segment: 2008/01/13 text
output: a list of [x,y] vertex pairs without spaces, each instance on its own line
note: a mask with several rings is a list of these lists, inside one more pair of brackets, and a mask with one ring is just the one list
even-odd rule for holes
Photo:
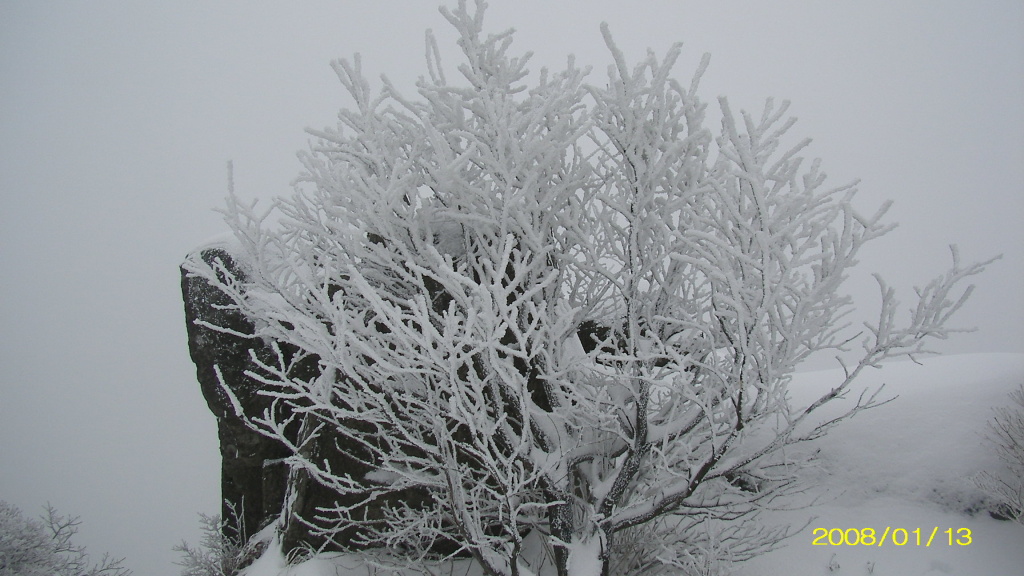
[[967,546],[972,543],[972,534],[969,528],[949,528],[942,530],[936,526],[930,531],[919,528],[911,529],[886,527],[880,536],[875,528],[813,528],[812,546],[881,546],[885,545],[906,546],[930,546],[934,545]]

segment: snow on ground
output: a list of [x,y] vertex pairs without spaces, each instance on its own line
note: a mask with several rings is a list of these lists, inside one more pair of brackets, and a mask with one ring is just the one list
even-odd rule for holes
[[[785,547],[740,566],[737,576],[851,576],[855,575],[890,576],[943,575],[976,576],[1024,576],[1024,527],[991,518],[983,508],[986,500],[970,481],[981,470],[1004,470],[984,439],[992,407],[1006,404],[1008,394],[1024,381],[1024,354],[974,354],[924,359],[920,366],[910,362],[893,363],[864,374],[860,387],[886,384],[885,392],[900,396],[893,402],[859,414],[819,441],[822,452],[822,469],[815,481],[824,500],[808,509],[765,514],[766,521],[801,525],[811,520],[809,527],[788,541]],[[814,545],[815,529],[873,528],[879,541],[888,526],[890,534],[882,545]],[[834,383],[839,374],[835,370],[798,374],[790,390],[797,405],[809,404],[812,390]],[[908,542],[901,546],[892,544],[893,530],[898,542]],[[841,541],[838,532],[833,532],[833,542]],[[934,531],[931,546],[926,544]]]
[[[885,383],[885,393],[898,399],[848,420],[817,443],[821,449],[820,466],[809,477],[814,502],[800,509],[765,512],[764,522],[807,527],[775,551],[737,567],[735,576],[940,576],[1024,576],[1024,527],[988,516],[985,497],[972,485],[971,478],[982,470],[1004,470],[984,439],[992,408],[1006,403],[1008,394],[1024,381],[1024,354],[973,354],[922,359],[922,365],[900,361],[865,373],[856,385],[870,390]],[[320,558],[289,569],[281,557],[270,552],[248,570],[245,576],[364,576],[374,573],[351,557]],[[790,388],[795,406],[804,406],[840,380],[841,372],[833,370],[797,374]],[[827,534],[819,540],[823,545],[812,544],[823,533],[814,528],[840,529],[852,537],[865,527],[875,530],[875,545],[827,545]],[[441,573],[471,576],[479,572],[463,565]],[[839,531],[833,531],[833,542],[839,542]],[[844,405],[829,407],[833,415]],[[853,402],[855,393],[843,402]]]

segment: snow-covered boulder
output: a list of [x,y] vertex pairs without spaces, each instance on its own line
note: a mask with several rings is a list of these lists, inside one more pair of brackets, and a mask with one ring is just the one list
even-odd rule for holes
[[[231,299],[203,279],[188,274],[182,269],[182,290],[190,356],[196,365],[197,379],[210,410],[217,419],[222,465],[221,493],[223,502],[222,515],[229,524],[228,529],[246,540],[279,514],[283,497],[287,472],[281,460],[289,454],[283,446],[251,430],[236,413],[220,382],[221,377],[247,411],[259,412],[270,404],[255,393],[259,386],[244,373],[253,368],[249,350],[255,349],[258,354],[268,354],[260,342],[243,335],[254,333],[254,325],[238,311],[228,307]],[[195,256],[210,263],[219,262],[226,272],[240,277],[245,275],[227,245],[211,245],[196,252]],[[232,332],[214,330],[211,326],[219,326]]]
[[[249,375],[261,371],[251,356],[272,365],[276,354],[270,344],[255,336],[256,326],[232,305],[230,297],[205,279],[189,273],[182,267],[181,280],[190,355],[196,366],[198,382],[211,411],[217,419],[222,465],[222,518],[226,519],[225,533],[247,541],[271,523],[283,517],[288,484],[292,485],[291,511],[306,521],[315,523],[318,508],[356,505],[308,478],[290,478],[286,459],[293,454],[288,447],[253,430],[238,413],[239,408],[248,417],[258,417],[268,410],[288,411],[284,404],[273,405],[269,397],[258,392],[267,388]],[[334,470],[346,470],[355,478],[365,479],[368,489],[377,489],[364,449],[333,435],[325,434],[313,449],[317,457],[329,461]],[[219,272],[244,282],[247,266],[231,240],[216,240],[197,248],[188,258],[201,259]],[[397,505],[429,506],[430,496],[417,488],[381,493],[372,506],[355,507],[350,514],[372,522],[384,518],[383,509]],[[318,548],[324,543],[305,522],[288,522],[280,541],[286,551],[308,545]],[[315,357],[308,357],[291,367],[290,376],[307,381],[318,377],[319,368]],[[345,548],[358,534],[354,531],[333,534],[327,549]],[[287,430],[295,444],[298,439],[300,418]],[[297,350],[278,344],[286,356],[294,355]],[[439,552],[448,549],[443,543],[438,545]]]

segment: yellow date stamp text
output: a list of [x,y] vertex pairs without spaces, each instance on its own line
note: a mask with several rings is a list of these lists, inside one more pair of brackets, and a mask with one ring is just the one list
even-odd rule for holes
[[936,526],[930,529],[916,528],[912,529],[887,527],[881,531],[874,528],[812,528],[812,546],[925,546],[969,546],[972,542],[972,531],[968,528],[950,528],[942,529]]

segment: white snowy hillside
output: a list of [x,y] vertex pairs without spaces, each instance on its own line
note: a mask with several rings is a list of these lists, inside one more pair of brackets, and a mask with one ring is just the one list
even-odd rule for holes
[[[764,522],[808,526],[774,552],[736,567],[733,576],[916,576],[921,575],[1024,576],[1024,526],[991,518],[986,507],[992,505],[971,481],[980,471],[1005,472],[984,438],[993,407],[1007,404],[1008,394],[1024,381],[1024,354],[969,354],[887,364],[883,369],[866,372],[859,382],[860,389],[874,389],[885,383],[887,397],[898,395],[895,401],[862,413],[816,442],[821,451],[820,468],[807,477],[812,490],[801,498],[806,505],[796,510],[764,512]],[[354,556],[317,558],[302,565],[287,567],[281,558],[269,553],[246,571],[245,576],[363,576],[375,574]],[[794,405],[805,406],[815,394],[841,380],[839,370],[798,373],[790,387]],[[874,530],[873,545],[828,545],[828,531],[839,529],[852,538],[856,532],[867,535],[866,527]],[[438,573],[471,576],[480,572],[467,564],[446,568]],[[838,531],[831,531],[834,543],[841,538]],[[830,407],[836,413],[842,405]]]
[[[822,470],[816,482],[826,499],[804,510],[767,513],[766,520],[802,524],[813,518],[807,528],[789,541],[786,547],[742,566],[737,576],[871,575],[876,576],[954,575],[965,576],[1024,576],[1024,526],[994,519],[984,510],[986,497],[971,482],[980,471],[1005,472],[985,438],[993,407],[1007,404],[1009,393],[1024,382],[1024,354],[971,354],[923,359],[921,366],[907,360],[865,374],[860,387],[886,384],[885,392],[899,397],[892,402],[860,414],[820,440]],[[827,536],[812,544],[824,532],[812,529],[874,529],[879,542],[889,527],[887,541],[872,545],[827,545]],[[798,374],[791,389],[795,402],[800,406],[808,402],[807,390],[835,380],[835,371]],[[833,532],[833,543],[840,540],[839,532]],[[904,545],[893,545],[894,536]]]

